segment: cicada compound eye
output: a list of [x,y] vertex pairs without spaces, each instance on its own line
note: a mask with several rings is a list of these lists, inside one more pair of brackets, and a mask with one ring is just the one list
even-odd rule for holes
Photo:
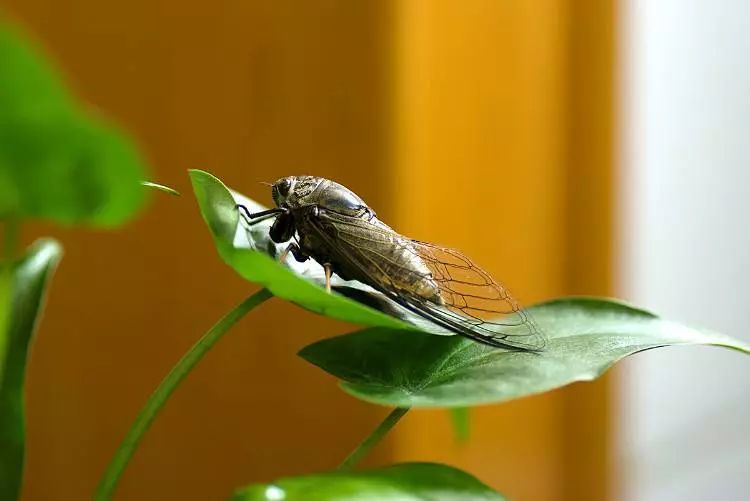
[[272,190],[272,195],[273,199],[277,206],[281,207],[281,204],[285,202],[290,192],[293,185],[292,179],[288,177],[277,180],[273,185]]
[[292,184],[290,179],[286,178],[284,178],[279,182],[277,183],[277,187],[279,194],[283,197],[287,197],[289,193]]

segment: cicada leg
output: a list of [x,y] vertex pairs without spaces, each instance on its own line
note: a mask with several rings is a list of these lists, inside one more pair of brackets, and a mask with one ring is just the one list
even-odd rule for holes
[[298,262],[306,262],[310,257],[303,253],[299,246],[296,242],[292,241],[287,246],[284,250],[279,256],[278,259],[279,262],[284,262],[291,251],[292,254]]
[[276,217],[279,214],[284,214],[288,212],[288,210],[283,208],[278,208],[270,209],[255,213],[251,213],[245,205],[236,203],[235,208],[239,211],[240,215],[248,226],[252,226],[252,225],[267,219]]
[[326,263],[323,265],[325,272],[325,281],[326,291],[331,294],[331,280],[332,268],[330,263]]
[[278,261],[283,263],[286,259],[288,255],[292,248],[293,243],[290,243],[278,257]]

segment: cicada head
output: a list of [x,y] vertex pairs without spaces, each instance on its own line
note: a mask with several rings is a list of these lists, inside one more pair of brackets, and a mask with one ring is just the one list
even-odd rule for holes
[[281,207],[286,201],[295,183],[296,177],[294,176],[289,176],[278,179],[272,186],[272,197],[277,207]]
[[292,208],[306,203],[306,199],[324,179],[312,176],[288,176],[278,179],[272,186],[272,197],[277,207],[288,207]]

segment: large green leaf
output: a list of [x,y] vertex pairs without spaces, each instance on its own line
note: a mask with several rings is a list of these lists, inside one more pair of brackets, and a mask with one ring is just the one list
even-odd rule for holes
[[0,499],[12,501],[17,498],[21,483],[24,459],[24,396],[23,392],[27,354],[43,305],[45,294],[49,281],[62,254],[61,247],[53,240],[41,240],[34,244],[25,257],[14,265],[10,279],[10,299],[0,304],[0,308],[7,309],[1,317],[8,319],[6,329],[0,329]]
[[593,298],[567,298],[532,306],[529,311],[549,337],[545,351],[538,353],[505,351],[473,342],[462,337],[438,337],[415,333],[408,335],[382,328],[372,328],[317,342],[301,350],[300,356],[342,380],[343,390],[366,401],[392,406],[445,407],[498,402],[546,391],[574,382],[595,379],[617,361],[630,354],[661,346],[698,344],[721,346],[750,353],[750,346],[724,335],[692,328],[662,319],[648,312],[619,302]]
[[469,474],[445,465],[430,463],[406,463],[375,470],[359,472],[336,472],[282,479],[274,483],[249,486],[237,492],[232,500],[239,501],[281,500],[288,501],[387,501],[391,500],[456,501],[500,501],[505,498]]
[[37,112],[48,113],[53,110],[60,111],[70,111],[70,101],[69,96],[56,71],[39,57],[38,52],[19,30],[10,26],[0,16],[0,75],[2,75],[2,85],[0,85],[0,109],[5,113],[32,113]]
[[56,73],[17,31],[0,20],[0,143],[0,217],[27,218],[40,218],[68,224],[82,223],[100,226],[116,225],[131,217],[143,203],[144,191],[140,183],[144,176],[143,162],[129,140],[119,131],[99,118],[83,111],[69,97]]
[[[190,174],[194,190],[202,215],[210,230],[219,253],[225,262],[247,280],[263,285],[275,295],[293,302],[315,312],[343,320],[366,325],[386,327],[394,329],[414,329],[410,325],[337,293],[328,293],[322,286],[323,276],[321,267],[311,260],[304,263],[297,263],[290,254],[282,265],[277,258],[284,247],[271,242],[268,236],[269,221],[258,224],[247,230],[241,224],[236,204],[241,203],[253,211],[263,210],[260,205],[230,190],[219,180],[210,174],[194,169]],[[360,287],[357,283],[343,287],[349,289]]]

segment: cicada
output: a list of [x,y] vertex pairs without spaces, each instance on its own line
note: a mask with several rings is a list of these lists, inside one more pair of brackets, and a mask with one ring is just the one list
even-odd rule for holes
[[376,214],[359,196],[340,184],[324,178],[311,176],[292,176],[281,178],[270,186],[276,208],[251,214],[244,206],[239,206],[248,225],[269,218],[275,218],[270,230],[270,239],[277,244],[288,243],[281,257],[282,262],[290,252],[299,263],[312,258],[324,268],[328,292],[332,273],[345,280],[355,280],[370,286],[407,310],[447,330],[487,345],[514,350],[537,351],[544,347],[545,336],[530,316],[501,284],[459,251],[405,237],[381,221]]

